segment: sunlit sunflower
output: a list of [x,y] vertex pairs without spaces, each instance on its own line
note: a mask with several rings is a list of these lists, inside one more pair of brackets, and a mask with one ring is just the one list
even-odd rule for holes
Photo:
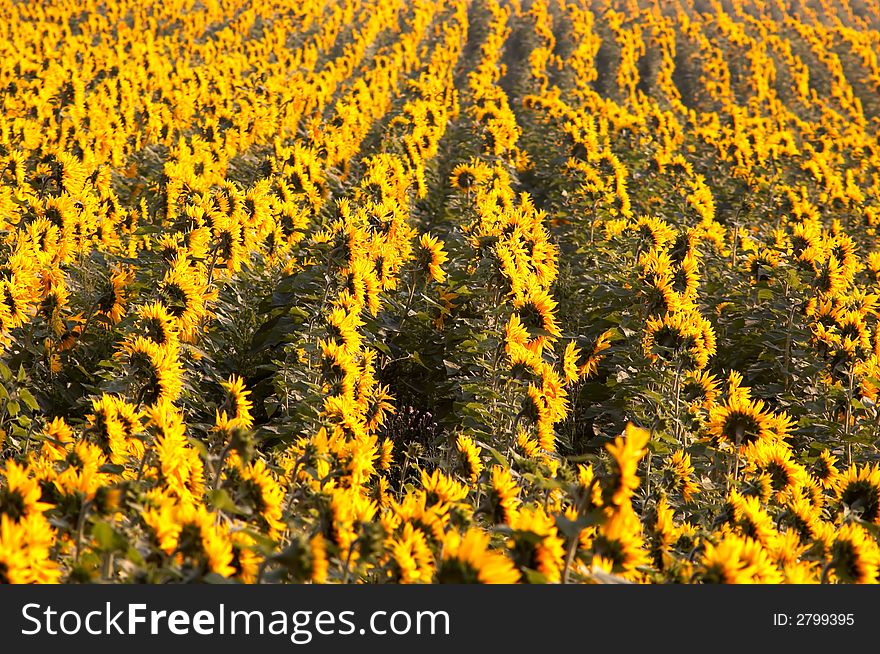
[[446,274],[442,268],[443,264],[448,260],[448,255],[444,249],[442,241],[428,233],[421,235],[419,241],[420,249],[417,258],[417,264],[420,270],[425,270],[433,281],[440,283],[444,282],[446,278]]
[[176,326],[176,319],[161,302],[155,302],[139,307],[137,313],[141,323],[140,333],[158,346],[168,349],[170,355],[176,354],[179,341]]
[[494,465],[490,472],[490,481],[487,496],[487,503],[490,520],[497,524],[509,522],[520,504],[519,495],[521,491],[513,477],[510,470],[499,465]]
[[38,481],[32,477],[28,469],[19,465],[10,459],[6,464],[4,473],[5,485],[0,486],[0,515],[17,524],[31,514],[41,514],[51,508],[51,504],[41,501],[41,491]]
[[662,468],[662,478],[664,486],[669,492],[680,494],[684,502],[690,502],[692,498],[700,489],[694,478],[694,468],[689,454],[681,450],[676,450]]
[[479,479],[484,467],[481,457],[482,449],[475,443],[471,437],[460,433],[456,440],[456,448],[463,458],[467,472],[468,479],[474,485]]
[[771,484],[772,490],[776,495],[778,501],[783,501],[786,496],[792,494],[807,481],[808,475],[805,468],[794,460],[790,447],[782,441],[775,441],[771,442],[758,440],[748,445],[745,449],[744,453],[747,463],[746,474],[768,474]]
[[153,405],[163,400],[174,401],[179,396],[182,386],[182,368],[176,357],[163,348],[158,347],[155,343],[141,336],[138,336],[132,340],[126,341],[118,355],[125,358],[130,370],[133,391],[136,404]]
[[122,270],[112,274],[96,304],[96,311],[105,317],[111,324],[115,324],[119,322],[125,314],[127,293],[126,292],[127,287],[131,282],[133,278],[132,272],[128,270]]
[[253,425],[253,418],[251,412],[254,404],[247,398],[251,393],[245,386],[244,381],[240,376],[232,375],[229,379],[219,383],[225,391],[225,396],[222,406],[217,408],[218,416],[218,422],[222,422],[227,428],[235,426],[245,429],[250,429]]
[[27,555],[28,544],[24,526],[16,523],[5,513],[0,516],[0,584],[25,584],[34,582]]
[[628,502],[634,491],[640,486],[640,481],[637,471],[639,462],[647,452],[646,448],[651,434],[646,430],[628,424],[623,435],[617,437],[613,443],[605,446],[612,458],[611,473],[604,488],[606,502],[617,506],[621,506]]
[[588,545],[593,554],[593,565],[602,567],[607,571],[627,579],[635,578],[638,567],[648,563],[649,559],[642,534],[642,524],[630,505],[625,505],[621,509],[613,512],[600,526],[595,536]]
[[829,566],[833,571],[835,576],[843,583],[851,583],[870,584],[877,583],[878,570],[880,570],[880,551],[874,538],[862,527],[853,523],[846,523],[837,531],[830,549],[830,561]]
[[698,565],[695,571],[695,579],[701,583],[718,584],[747,584],[754,583],[754,578],[757,571],[755,562],[748,557],[745,552],[747,539],[731,534],[724,537],[719,543],[706,542]]
[[838,462],[838,458],[832,454],[828,449],[823,449],[813,467],[813,472],[816,478],[821,484],[823,488],[830,489],[835,487],[840,473],[839,469],[834,465]]
[[694,310],[666,314],[662,317],[652,317],[647,321],[643,343],[645,354],[653,361],[664,360],[674,362],[686,363],[698,370],[705,368],[709,359],[715,352],[716,347],[714,330],[709,322]]
[[860,467],[852,466],[838,476],[836,487],[837,498],[852,511],[859,512],[863,521],[880,525],[880,468],[876,464],[872,465],[866,464]]
[[427,503],[429,506],[437,503],[452,504],[462,501],[467,495],[469,491],[468,487],[445,474],[440,469],[435,469],[430,475],[423,469],[420,474],[422,486],[427,494]]
[[430,583],[435,571],[434,556],[423,532],[410,523],[406,523],[398,536],[390,538],[386,546],[391,558],[393,571],[392,578],[395,582],[404,584],[417,583]]
[[443,540],[442,557],[437,566],[436,581],[440,583],[464,584],[469,583],[496,584],[512,584],[520,582],[520,574],[511,560],[504,555],[489,548],[491,536],[478,528],[471,528],[463,535],[454,530],[447,533]]
[[512,516],[509,525],[512,532],[511,546],[513,559],[520,568],[539,572],[550,583],[560,582],[564,552],[564,541],[558,534],[554,519],[540,506],[533,508],[529,507],[517,509]]
[[739,447],[761,440],[769,440],[775,438],[773,416],[765,411],[763,400],[752,400],[739,394],[734,394],[723,404],[718,404],[709,411],[709,424],[708,428],[711,435],[720,442],[726,442]]

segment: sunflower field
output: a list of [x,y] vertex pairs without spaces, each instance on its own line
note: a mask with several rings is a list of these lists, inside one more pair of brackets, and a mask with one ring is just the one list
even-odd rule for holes
[[880,573],[880,4],[874,0],[353,0],[0,0],[0,583],[877,583]]

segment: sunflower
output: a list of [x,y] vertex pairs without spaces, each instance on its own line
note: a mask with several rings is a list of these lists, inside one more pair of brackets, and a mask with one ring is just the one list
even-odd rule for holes
[[747,497],[732,489],[727,500],[728,511],[731,518],[729,524],[737,530],[744,536],[754,539],[763,545],[770,543],[778,534],[773,519],[762,505],[759,498],[752,496]]
[[176,354],[179,341],[176,326],[176,319],[162,302],[154,302],[139,307],[137,311],[141,324],[139,332],[158,346],[167,349],[171,355]]
[[487,503],[490,519],[494,524],[509,523],[520,504],[519,495],[521,490],[513,478],[510,469],[495,464],[490,471],[490,482],[487,494]]
[[258,577],[262,558],[257,552],[257,542],[254,537],[243,528],[236,528],[229,531],[230,539],[233,550],[233,558],[231,564],[235,571],[233,575],[243,583],[250,584],[255,583]]
[[648,563],[649,559],[642,534],[642,524],[630,505],[628,504],[613,512],[601,525],[589,545],[593,555],[593,565],[604,568],[608,572],[619,575],[626,579],[634,579],[637,575],[637,568]]
[[37,308],[37,297],[26,285],[19,283],[18,276],[14,276],[10,279],[0,279],[0,332],[7,332],[28,322]]
[[875,524],[880,525],[880,468],[877,464],[871,465],[865,464],[860,468],[852,466],[839,475],[836,486],[837,498],[851,511],[860,512],[862,520]]
[[213,216],[212,232],[214,236],[210,252],[210,258],[209,271],[213,272],[210,267],[212,265],[226,269],[230,273],[236,273],[244,262],[245,254],[248,250],[246,241],[247,234],[238,216],[229,216],[215,212]]
[[618,333],[614,328],[605,331],[598,337],[594,343],[590,354],[579,367],[578,372],[579,377],[583,379],[587,379],[594,376],[598,373],[598,367],[603,358],[602,352],[603,352],[611,347],[611,339]]
[[673,453],[662,469],[662,478],[664,486],[669,492],[680,493],[684,502],[689,503],[695,494],[699,492],[699,487],[694,479],[694,468],[691,462],[690,454],[682,450],[678,450]]
[[425,534],[410,523],[406,523],[400,535],[389,539],[385,546],[390,555],[393,573],[392,577],[395,582],[404,584],[417,583],[430,583],[433,578],[435,570],[434,556],[428,544]]
[[59,493],[69,499],[73,498],[76,505],[83,499],[88,500],[92,499],[100,488],[110,484],[110,475],[101,471],[107,460],[100,448],[96,445],[83,441],[78,441],[68,449],[62,465],[66,466],[55,475],[54,486]]
[[674,313],[668,313],[661,317],[650,317],[647,322],[643,342],[644,350],[649,359],[655,362],[661,359],[671,361],[680,359],[699,370],[706,367],[709,359],[715,352],[716,347],[714,331],[710,323],[695,310],[687,310]]
[[510,542],[514,561],[520,569],[536,570],[550,583],[557,583],[561,580],[565,541],[559,537],[554,519],[540,506],[532,508],[518,508],[511,517],[509,524],[512,534]]
[[[655,566],[662,571],[671,561],[671,549],[679,537],[674,518],[674,512],[664,495],[657,502],[646,523],[651,532],[651,553]],[[606,570],[611,572],[614,568]]]
[[782,502],[786,496],[794,492],[807,481],[808,474],[805,468],[793,459],[791,448],[782,441],[762,441],[758,440],[746,446],[744,453],[747,463],[746,474],[767,474],[771,483],[772,491],[776,493],[777,500]]
[[465,499],[469,491],[468,487],[458,482],[446,475],[440,470],[436,469],[429,475],[423,468],[420,473],[422,486],[427,494],[427,505],[430,506],[438,503],[443,504],[454,504]]
[[347,349],[333,341],[326,341],[322,339],[318,342],[322,352],[322,376],[324,383],[324,390],[328,395],[349,398],[353,398],[357,378],[359,373],[358,366]]
[[254,405],[248,398],[251,392],[246,389],[243,379],[239,376],[233,374],[229,379],[220,383],[225,392],[225,398],[222,407],[217,409],[218,423],[222,423],[228,428],[236,426],[246,430],[253,426],[253,418],[250,412]]
[[327,578],[329,566],[327,555],[327,548],[325,539],[321,533],[316,533],[310,541],[310,578],[313,583],[323,584],[327,582]]
[[664,275],[654,275],[646,280],[646,286],[643,292],[644,300],[648,315],[654,317],[669,314],[675,314],[688,309],[690,305],[680,293],[675,290],[672,273]]
[[546,290],[540,288],[530,281],[522,294],[514,299],[513,305],[521,322],[531,337],[536,337],[541,344],[545,338],[555,338],[560,336],[561,332],[555,318],[554,313],[557,304]]
[[342,308],[337,308],[332,310],[326,318],[327,327],[329,334],[329,339],[342,346],[349,352],[354,354],[360,350],[363,337],[358,329],[364,325],[357,312],[351,311],[347,311]]
[[838,458],[832,454],[828,449],[823,449],[813,467],[813,472],[816,478],[824,489],[831,489],[836,486],[840,472],[836,465]]
[[520,574],[511,560],[501,553],[489,549],[490,535],[477,528],[471,528],[463,535],[454,530],[447,533],[443,539],[442,558],[437,567],[436,582],[441,583],[466,584],[471,583],[494,584],[512,584],[520,582]]
[[577,362],[582,353],[573,340],[567,344],[562,357],[562,369],[565,381],[568,384],[575,382],[579,379],[579,374]]
[[33,478],[27,468],[20,465],[10,459],[6,464],[4,473],[5,481],[5,487],[0,487],[0,513],[4,518],[8,517],[12,521],[17,524],[29,515],[34,514],[42,515],[46,510],[53,508],[51,504],[40,501],[42,493],[37,479]]
[[741,560],[752,569],[753,583],[764,584],[782,584],[783,577],[771,553],[768,549],[768,545],[772,546],[780,544],[775,541],[766,545],[754,539],[746,537],[740,555]]
[[232,564],[234,559],[232,543],[228,533],[217,521],[217,516],[202,505],[187,503],[174,504],[162,511],[149,509],[143,513],[144,521],[160,539],[162,549],[169,554],[177,552],[187,561],[205,569],[225,577],[232,577],[236,571]]
[[742,447],[760,440],[772,440],[776,435],[774,430],[775,424],[772,415],[764,411],[764,403],[760,400],[753,400],[739,393],[735,393],[729,397],[726,403],[715,405],[709,412],[709,432],[717,441],[730,443],[738,447]]
[[429,538],[433,544],[441,542],[449,522],[449,506],[441,503],[428,503],[427,493],[423,490],[408,492],[400,502],[393,501],[391,505],[391,511],[383,514],[382,520],[387,532],[391,533],[404,523],[410,522],[415,526],[420,528]]
[[715,405],[720,393],[719,383],[717,377],[704,371],[689,371],[685,376],[683,380],[681,391],[683,400],[688,403],[692,409],[696,409],[701,408],[705,410],[709,410]]
[[441,266],[448,260],[448,256],[443,247],[443,242],[428,233],[421,235],[419,242],[420,248],[418,256],[418,266],[420,270],[426,270],[431,278],[436,282],[441,283],[445,281],[446,275]]
[[829,552],[830,556],[829,568],[834,572],[835,577],[844,583],[872,584],[877,583],[878,571],[880,571],[880,551],[874,538],[862,527],[853,523],[847,523],[840,527],[835,536]]
[[208,303],[216,297],[216,291],[210,292],[207,285],[200,280],[198,272],[190,267],[185,258],[178,257],[172,266],[166,273],[160,285],[159,293],[163,303],[167,308],[169,313],[176,318],[179,331],[182,338],[189,338],[193,336],[200,321],[208,315]]
[[801,534],[792,528],[781,532],[768,544],[767,549],[772,558],[777,565],[783,568],[796,565],[802,558],[809,548],[809,544],[802,541]]
[[117,465],[126,463],[130,452],[125,424],[118,417],[117,404],[111,396],[105,394],[100,398],[92,400],[92,413],[86,416],[86,427],[84,435],[93,439],[112,463]]
[[752,253],[747,261],[747,266],[753,283],[764,283],[770,280],[771,271],[779,266],[780,262],[779,254],[775,251],[767,248],[761,248],[759,251]]
[[28,544],[24,526],[14,521],[4,513],[0,517],[0,584],[23,584],[32,583],[33,577],[27,556]]
[[522,415],[533,422],[539,444],[542,449],[551,453],[555,448],[555,438],[554,425],[557,418],[565,413],[565,398],[557,398],[547,394],[543,386],[539,387],[534,384],[530,383],[527,390],[527,396],[523,403]]
[[243,490],[267,530],[269,537],[276,539],[286,526],[282,521],[282,509],[285,493],[278,480],[261,459],[244,466],[239,465],[237,472],[237,479],[239,483],[235,485],[237,490]]
[[797,533],[803,543],[811,543],[817,536],[820,529],[821,517],[810,502],[802,497],[796,497],[789,500],[785,506],[782,521],[791,528],[788,530]]
[[390,438],[385,438],[382,443],[379,461],[379,468],[384,471],[390,470],[394,459],[393,455],[394,443]]
[[175,401],[182,390],[182,367],[177,358],[163,348],[158,347],[155,343],[139,335],[133,339],[125,341],[116,356],[127,359],[131,378],[136,387],[136,404],[154,405],[164,400]]
[[126,289],[133,279],[133,273],[128,270],[123,270],[113,273],[108,281],[102,294],[99,298],[96,305],[96,311],[107,319],[112,324],[117,324],[121,320],[125,313],[126,301]]
[[[373,523],[378,509],[376,503],[365,496],[358,487],[354,486],[349,488],[329,488],[331,519],[329,526],[329,539],[343,552],[353,551],[354,546],[360,535],[362,527]],[[433,515],[430,510],[426,511],[423,492],[419,500],[404,507],[395,506],[405,513],[409,508],[408,515],[399,516],[404,521],[410,516],[421,515],[419,516]],[[442,532],[442,525],[438,528]]]
[[831,297],[839,294],[844,291],[849,282],[846,276],[846,272],[841,265],[837,258],[832,254],[825,263],[818,264],[815,278],[813,284],[820,294]]
[[648,243],[648,249],[655,249],[660,250],[665,249],[667,245],[674,241],[676,236],[676,230],[661,219],[647,216],[643,216],[636,221],[631,225],[630,229],[635,232],[638,237]]
[[371,390],[366,398],[366,405],[363,413],[365,422],[366,429],[372,433],[376,432],[379,428],[383,427],[386,421],[386,416],[395,412],[395,408],[393,402],[395,397],[390,394],[388,386],[376,384]]
[[483,463],[481,457],[482,449],[476,445],[473,439],[463,434],[459,434],[456,440],[456,449],[462,455],[467,471],[468,478],[472,484],[476,484],[483,470]]
[[199,502],[204,494],[204,465],[197,451],[190,445],[186,435],[186,427],[179,411],[166,400],[161,400],[149,409],[150,425],[155,433],[154,452],[158,460],[157,468],[163,491],[183,502]]
[[633,493],[640,486],[640,480],[637,473],[638,465],[641,459],[647,452],[647,447],[650,436],[649,431],[628,424],[623,435],[617,437],[613,443],[605,446],[612,458],[611,473],[604,487],[605,503],[617,506],[622,506],[628,503]]
[[747,539],[729,533],[717,543],[706,542],[701,557],[694,574],[695,580],[708,584],[753,584],[757,569],[754,560],[745,553]]

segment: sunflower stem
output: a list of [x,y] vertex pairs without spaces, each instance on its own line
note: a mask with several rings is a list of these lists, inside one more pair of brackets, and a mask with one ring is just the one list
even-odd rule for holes
[[142,456],[140,461],[136,479],[137,482],[141,480],[146,466],[146,462],[152,452],[149,448],[145,448],[144,454]]
[[346,558],[343,575],[341,583],[343,584],[347,584],[349,580],[351,573],[351,560],[355,543],[353,540],[349,546]]
[[413,277],[411,287],[408,299],[404,308],[403,314],[398,330],[399,333],[403,333],[403,328],[408,318],[408,314],[409,314],[415,293],[417,282]]
[[853,382],[854,374],[854,361],[850,366],[848,373],[848,388],[846,397],[847,403],[845,413],[845,420],[844,431],[846,443],[847,455],[847,461],[848,465],[852,466],[852,445],[850,431],[850,425],[852,421]]
[[101,575],[102,579],[111,580],[113,573],[113,552],[105,552],[103,557],[102,566],[102,570]]
[[74,559],[77,563],[79,562],[82,546],[82,542],[86,520],[91,504],[89,500],[86,500],[82,505],[78,519],[77,530],[75,540],[75,555]]
[[225,460],[231,448],[232,440],[230,439],[229,443],[227,443],[221,452],[219,458],[215,472],[213,487],[216,490],[219,486]]
[[674,425],[673,423],[675,440],[680,441],[682,447],[685,447],[683,431],[680,428],[679,412],[680,400],[680,381],[682,366],[682,362],[680,359],[677,364],[675,373],[673,395],[674,393]]

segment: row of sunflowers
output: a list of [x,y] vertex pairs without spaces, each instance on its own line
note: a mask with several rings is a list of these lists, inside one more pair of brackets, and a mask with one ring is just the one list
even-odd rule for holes
[[293,6],[280,0],[0,2],[0,302],[0,583],[875,583],[880,580],[880,240],[880,5],[874,0],[834,2],[727,0],[306,0]]

